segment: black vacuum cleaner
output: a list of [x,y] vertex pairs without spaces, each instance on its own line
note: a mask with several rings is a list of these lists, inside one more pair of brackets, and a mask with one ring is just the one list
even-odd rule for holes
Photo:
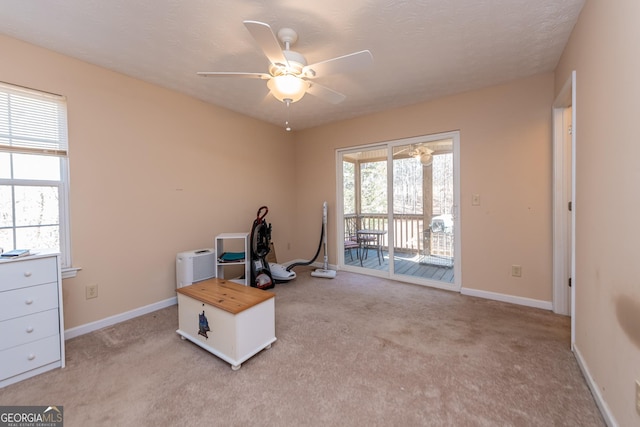
[[263,289],[269,289],[274,287],[274,284],[288,282],[296,278],[296,273],[286,268],[283,265],[271,262],[267,262],[266,258],[271,250],[271,234],[272,226],[266,222],[265,218],[268,212],[268,208],[262,205],[257,212],[257,216],[252,225],[250,240],[251,240],[251,286]]
[[274,281],[266,257],[270,250],[271,224],[267,224],[266,220],[264,219],[268,212],[267,206],[263,206],[258,209],[256,218],[253,223],[250,236],[251,252],[251,278],[250,285],[260,289],[270,289],[274,287]]

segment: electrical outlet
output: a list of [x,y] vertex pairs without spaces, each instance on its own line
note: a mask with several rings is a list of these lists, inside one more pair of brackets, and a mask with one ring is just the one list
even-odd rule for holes
[[640,380],[636,380],[636,410],[639,415],[640,413]]
[[511,268],[511,275],[514,277],[521,277],[522,275],[522,269],[521,265],[512,265]]
[[86,299],[90,299],[99,297],[98,296],[98,285],[96,284],[91,284],[86,286]]

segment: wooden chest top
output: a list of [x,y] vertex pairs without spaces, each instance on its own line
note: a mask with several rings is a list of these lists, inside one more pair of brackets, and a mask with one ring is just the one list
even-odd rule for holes
[[181,294],[231,313],[236,314],[271,298],[276,297],[273,293],[253,287],[241,285],[224,279],[213,278],[177,289],[177,292]]

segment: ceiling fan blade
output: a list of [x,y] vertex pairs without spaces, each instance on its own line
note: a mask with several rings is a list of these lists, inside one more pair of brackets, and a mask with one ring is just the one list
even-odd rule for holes
[[318,84],[314,82],[310,82],[309,81],[310,85],[306,92],[333,104],[337,104],[342,102],[347,97],[343,94],[335,91],[324,86]]
[[266,56],[272,64],[281,65],[288,67],[289,64],[283,52],[279,42],[269,25],[261,22],[246,20],[244,24]]
[[200,76],[209,77],[229,77],[250,78],[261,79],[266,80],[272,77],[271,75],[264,73],[257,73],[235,72],[197,72],[196,74]]
[[327,60],[306,66],[303,69],[303,75],[310,78],[319,77],[325,75],[337,73],[346,73],[361,70],[371,66],[373,63],[373,57],[369,49],[361,51]]

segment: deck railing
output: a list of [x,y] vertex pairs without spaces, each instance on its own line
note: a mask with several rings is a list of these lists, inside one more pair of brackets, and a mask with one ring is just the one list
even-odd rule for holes
[[[393,228],[395,239],[394,252],[407,253],[417,253],[421,255],[435,255],[447,257],[453,257],[453,233],[437,232],[432,232],[427,225],[425,230],[423,215],[411,214],[394,214]],[[355,236],[357,230],[364,229],[389,231],[387,214],[346,214],[344,217],[345,237]],[[388,251],[388,235],[384,234],[382,241],[383,247]]]

